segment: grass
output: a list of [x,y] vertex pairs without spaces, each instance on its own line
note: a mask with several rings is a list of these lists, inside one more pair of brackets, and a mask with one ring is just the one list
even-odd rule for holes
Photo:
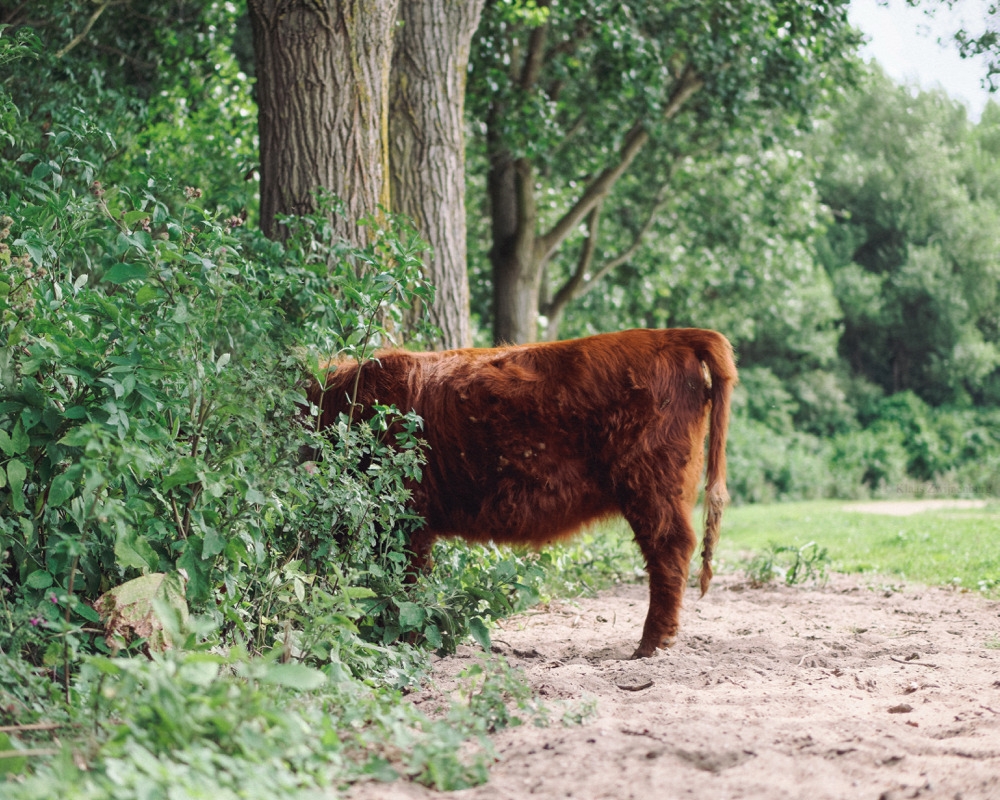
[[[849,503],[834,501],[814,501],[793,503],[753,505],[727,508],[715,560],[718,571],[746,571],[755,558],[784,548],[797,550],[815,542],[817,551],[826,550],[825,567],[833,572],[869,574],[934,585],[949,585],[1000,597],[1000,502],[978,509],[928,511],[903,517],[845,511]],[[619,519],[599,525],[562,545],[544,549],[540,557],[553,566],[541,593],[563,597],[585,594],[625,581],[644,580],[642,560],[627,525]],[[700,544],[691,571],[698,571]],[[696,512],[695,526],[700,536],[700,519]]]
[[928,511],[904,517],[846,511],[846,504],[834,500],[798,503],[757,505],[729,508],[725,514],[718,555],[725,568],[741,567],[772,545],[801,547],[812,542],[828,551],[830,570],[846,573],[871,573],[934,585],[951,585],[1000,597],[1000,503],[974,509]]

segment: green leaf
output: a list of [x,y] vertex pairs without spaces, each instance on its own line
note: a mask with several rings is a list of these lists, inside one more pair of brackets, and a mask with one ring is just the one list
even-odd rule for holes
[[426,612],[424,608],[412,602],[403,601],[398,603],[399,607],[399,623],[402,628],[406,630],[418,629],[422,624],[426,617]]
[[150,212],[142,210],[133,210],[135,211],[127,212],[124,216],[124,221],[126,226],[131,227],[137,222],[150,217],[151,216]]
[[155,552],[145,537],[139,535],[133,530],[128,530],[125,534],[118,537],[115,543],[115,555],[120,565],[129,568],[133,568],[145,571],[152,570],[157,565],[158,559]]
[[489,652],[491,649],[491,639],[490,634],[485,624],[481,618],[477,616],[469,619],[469,627],[470,633],[485,651]]
[[208,528],[204,538],[202,553],[202,558],[207,560],[212,558],[222,552],[225,547],[226,541],[215,528]]
[[179,485],[191,484],[198,481],[198,464],[196,460],[190,457],[185,457],[180,459],[168,475],[164,478],[163,485],[164,491]]
[[287,663],[285,664],[277,664],[269,668],[266,673],[262,676],[261,681],[265,683],[306,691],[318,689],[327,683],[327,676],[322,672],[299,663]]
[[74,482],[65,474],[60,474],[55,477],[50,484],[47,501],[49,506],[54,507],[59,507],[74,494],[75,489]]
[[436,649],[440,649],[443,645],[442,635],[438,626],[434,624],[430,624],[423,629],[423,633],[429,644]]
[[247,502],[256,505],[262,505],[266,504],[267,500],[266,496],[257,489],[250,485],[245,492],[245,498]]
[[10,437],[11,446],[13,455],[23,454],[27,451],[30,444],[29,437],[25,431],[21,420],[18,420],[14,428]]
[[18,459],[14,459],[8,463],[6,471],[11,493],[11,501],[15,511],[19,512],[23,512],[25,508],[23,492],[23,485],[27,475],[27,469],[24,463]]
[[37,589],[44,589],[50,587],[54,582],[53,576],[48,572],[44,570],[37,570],[29,575],[25,582],[29,587]]
[[136,293],[136,303],[142,305],[159,296],[160,292],[155,286],[148,284],[144,284]]
[[31,178],[37,181],[42,180],[50,174],[52,173],[52,168],[48,162],[41,162],[36,164],[32,171]]
[[177,567],[186,571],[188,577],[187,596],[194,602],[200,602],[208,597],[210,589],[208,578],[211,563],[200,558],[201,546],[202,544],[198,537],[190,537],[185,544],[184,552],[177,561]]
[[10,456],[14,454],[12,441],[10,436],[7,431],[0,429],[0,450],[2,450],[4,454]]
[[0,751],[9,755],[0,756],[0,776],[24,773],[27,767],[28,760],[26,756],[12,755],[15,751],[12,740],[8,734],[0,732]]
[[144,280],[148,277],[148,273],[145,267],[138,264],[118,263],[105,273],[103,280],[116,284],[123,284],[131,280]]

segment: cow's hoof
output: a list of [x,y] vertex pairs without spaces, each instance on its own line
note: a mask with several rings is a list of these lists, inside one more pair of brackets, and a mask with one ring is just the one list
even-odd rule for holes
[[672,647],[676,642],[676,636],[665,636],[657,646],[646,642],[641,642],[631,657],[633,660],[652,657],[657,649],[666,649]]

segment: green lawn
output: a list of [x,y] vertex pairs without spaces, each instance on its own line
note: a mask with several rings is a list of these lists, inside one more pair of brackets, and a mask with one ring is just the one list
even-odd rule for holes
[[811,542],[827,549],[830,569],[839,572],[880,574],[904,580],[982,590],[994,597],[1000,595],[1000,503],[995,502],[981,509],[927,511],[904,517],[848,511],[844,502],[822,501],[784,504],[755,505],[729,508],[724,517],[718,559],[728,570],[743,568],[757,553],[767,550],[770,545],[801,547]]

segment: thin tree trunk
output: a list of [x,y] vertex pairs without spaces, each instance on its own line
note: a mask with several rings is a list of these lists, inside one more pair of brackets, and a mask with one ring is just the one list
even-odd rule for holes
[[466,244],[465,184],[464,98],[471,37],[477,26],[485,0],[400,0],[399,14],[400,22],[393,59],[389,131],[392,210],[411,218],[432,249],[427,258],[427,276],[436,289],[435,301],[425,312],[441,332],[441,344],[446,348],[471,346]]
[[389,205],[388,170],[388,84],[391,64],[392,32],[399,0],[247,0],[253,31],[258,93],[261,177],[261,226],[267,236],[280,239],[285,235],[275,216],[310,213],[316,209],[314,193],[320,188],[336,195],[343,202],[343,213],[331,219],[336,234],[357,245],[368,242],[367,228],[358,226],[356,221]]
[[537,340],[538,299],[544,264],[536,259],[535,246],[536,210],[532,172],[526,159],[513,159],[506,150],[491,152],[487,180],[487,190],[490,202],[493,240],[490,252],[493,286],[493,339],[495,344],[506,344],[531,342]]
[[[636,121],[626,135],[616,157],[588,183],[578,199],[546,233],[539,232],[531,164],[525,159],[511,160],[497,133],[491,134],[492,122],[501,118],[503,108],[495,107],[487,124],[487,144],[490,161],[487,190],[490,198],[493,230],[493,246],[491,253],[494,299],[494,341],[519,343],[533,341],[537,338],[540,281],[546,264],[566,239],[607,195],[651,138],[641,120]],[[689,64],[679,76],[670,100],[663,112],[663,119],[671,119],[703,85],[703,81]],[[543,36],[537,43],[534,34],[529,42],[531,49],[525,60],[525,75],[538,73],[537,57],[531,55],[544,45]]]

